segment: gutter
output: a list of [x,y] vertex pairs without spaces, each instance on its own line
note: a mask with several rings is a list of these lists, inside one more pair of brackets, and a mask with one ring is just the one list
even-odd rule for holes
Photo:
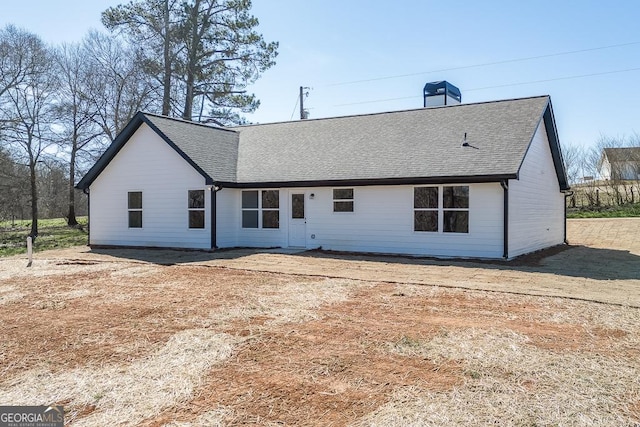
[[[503,252],[503,257],[506,261],[509,258],[508,253],[508,234],[509,230],[508,223],[509,218],[508,211],[509,203],[508,194],[508,180],[501,180],[500,184],[503,189]],[[566,220],[565,222],[565,234],[566,232]]]
[[220,185],[214,185],[207,185],[211,193],[211,230],[210,245],[212,250],[218,249],[217,244],[217,192],[222,190],[224,188]]
[[568,245],[567,234],[567,198],[573,196],[575,192],[571,191],[567,191],[562,191],[563,195],[564,194],[565,199],[564,200],[564,243]]
[[398,178],[352,179],[316,180],[284,181],[241,182],[217,181],[215,185],[231,188],[248,188],[252,189],[261,188],[296,188],[346,186],[368,186],[391,185],[409,185],[432,184],[467,183],[486,183],[499,182],[503,180],[518,179],[518,174],[496,174],[492,175],[452,176],[424,177]]
[[90,246],[90,194],[89,187],[86,187],[82,189],[83,193],[87,195],[87,246]]

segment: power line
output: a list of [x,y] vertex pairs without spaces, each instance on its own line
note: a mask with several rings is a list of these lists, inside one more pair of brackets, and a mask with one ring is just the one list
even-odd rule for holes
[[293,117],[296,111],[298,106],[299,98],[300,97],[296,96],[296,100],[290,119],[290,121],[293,120]]
[[572,76],[561,77],[548,79],[544,79],[540,80],[509,84],[493,86],[470,89],[465,89],[466,92],[497,88],[516,86],[548,82],[555,81],[568,80],[582,78],[605,75],[621,73],[635,71],[639,71],[640,67],[635,68],[630,68],[621,70],[617,70],[604,72],[594,73]]
[[[530,81],[507,84],[468,89],[462,89],[463,92],[467,92],[476,91],[499,88],[520,86],[524,85],[548,82],[584,78],[604,75],[613,74],[636,71],[640,71],[640,67],[635,68],[630,68],[626,69],[603,72],[578,75]],[[333,105],[333,107],[340,107],[373,103],[377,103],[401,100],[418,98],[418,96],[414,95],[410,96],[391,98],[358,102],[352,103],[348,103]]]
[[433,73],[457,70],[475,68],[487,66],[496,65],[540,59],[560,56],[580,53],[594,51],[640,44],[640,40],[639,41],[631,42],[611,45],[577,50],[560,52],[549,54],[504,60],[470,65],[426,71],[405,74],[388,76],[366,79],[341,82],[325,85],[329,87],[384,80],[409,77]]

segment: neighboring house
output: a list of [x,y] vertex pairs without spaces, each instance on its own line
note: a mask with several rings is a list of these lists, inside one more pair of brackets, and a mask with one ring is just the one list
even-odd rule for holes
[[226,128],[219,128],[143,113],[137,114],[77,186],[90,194],[90,245],[213,249],[235,247],[288,247],[452,257],[509,258],[565,242],[565,213],[564,192],[568,187],[549,96],[332,118]]
[[601,179],[606,180],[640,180],[640,147],[627,147],[625,148],[604,148],[598,166]]

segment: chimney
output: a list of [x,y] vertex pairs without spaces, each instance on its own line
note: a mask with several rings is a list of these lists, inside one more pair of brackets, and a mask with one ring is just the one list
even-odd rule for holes
[[457,87],[446,81],[428,82],[424,87],[423,96],[424,94],[424,107],[434,107],[452,105],[456,105],[461,103],[461,92]]

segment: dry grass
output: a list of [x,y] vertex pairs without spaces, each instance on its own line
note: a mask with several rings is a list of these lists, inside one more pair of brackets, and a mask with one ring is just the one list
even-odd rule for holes
[[18,286],[13,285],[0,286],[0,306],[2,305],[21,300],[26,294],[19,290]]
[[199,386],[202,376],[213,365],[229,357],[238,340],[225,334],[217,334],[209,330],[202,329],[184,331],[175,335],[161,348],[147,357],[128,364],[86,369],[77,369],[55,373],[36,370],[17,377],[0,388],[0,404],[7,405],[17,402],[27,405],[39,405],[54,402],[64,405],[67,416],[66,420],[80,426],[96,426],[134,424],[167,408],[188,400],[195,388]]
[[397,390],[391,401],[357,424],[364,426],[414,426],[489,425],[520,426],[543,425],[624,426],[640,422],[637,411],[630,403],[640,401],[640,368],[635,360],[598,354],[575,352],[555,352],[539,348],[531,344],[527,336],[512,331],[470,328],[446,331],[431,340],[423,342],[406,339],[393,345],[393,350],[409,357],[425,357],[438,363],[454,360],[461,362],[465,373],[465,383],[447,392],[433,392],[410,386]]
[[[633,228],[619,229],[611,236],[612,222],[585,222],[607,232],[606,242],[594,228],[584,231],[585,248],[569,249],[531,267],[499,268],[477,264],[450,265],[433,261],[403,263],[261,254],[223,254],[230,259],[206,259],[211,254],[163,251],[120,255],[66,250],[39,257],[30,270],[21,258],[0,259],[0,404],[64,404],[71,425],[125,425],[178,427],[259,425],[360,426],[369,425],[640,426],[640,314],[636,257],[640,255]],[[557,295],[566,291],[604,302],[618,302],[631,295],[630,306],[500,292],[541,292]],[[602,263],[603,252],[587,248],[606,245],[619,248],[615,258]],[[157,256],[168,263],[174,255],[177,263],[170,266],[140,261]],[[610,281],[605,274],[619,266],[627,269]],[[494,291],[454,289],[480,287]],[[638,228],[640,221],[624,221]]]
[[226,420],[233,416],[233,411],[228,408],[221,407],[208,411],[200,415],[192,422],[170,422],[162,426],[165,427],[199,427],[203,426],[212,427],[223,427],[227,425]]
[[243,301],[239,304],[233,300],[228,301],[224,306],[211,312],[207,318],[202,320],[202,326],[207,327],[224,325],[230,321],[249,320],[253,318],[260,318],[265,325],[272,325],[301,322],[318,319],[317,308],[324,304],[332,304],[345,301],[357,283],[343,279],[331,279],[308,281],[302,280],[282,283],[275,283],[265,282],[254,288],[251,293],[246,293],[241,297]]
[[[465,381],[448,392],[436,392],[413,386],[398,388],[390,401],[358,422],[357,426],[445,426],[458,425],[551,426],[575,425],[584,426],[636,426],[640,421],[640,412],[637,404],[640,400],[640,310],[629,307],[617,307],[558,299],[495,294],[491,298],[496,309],[492,315],[515,323],[515,328],[496,328],[462,327],[444,328],[436,336],[425,339],[409,335],[402,336],[398,341],[386,343],[388,351],[411,358],[425,358],[437,364],[449,363],[453,360],[461,364]],[[563,342],[555,342],[544,334],[545,325],[574,325],[575,331]],[[413,288],[408,294],[434,297],[443,295],[442,291]],[[467,292],[470,301],[482,298],[481,293]],[[523,328],[528,322],[534,328]]]

